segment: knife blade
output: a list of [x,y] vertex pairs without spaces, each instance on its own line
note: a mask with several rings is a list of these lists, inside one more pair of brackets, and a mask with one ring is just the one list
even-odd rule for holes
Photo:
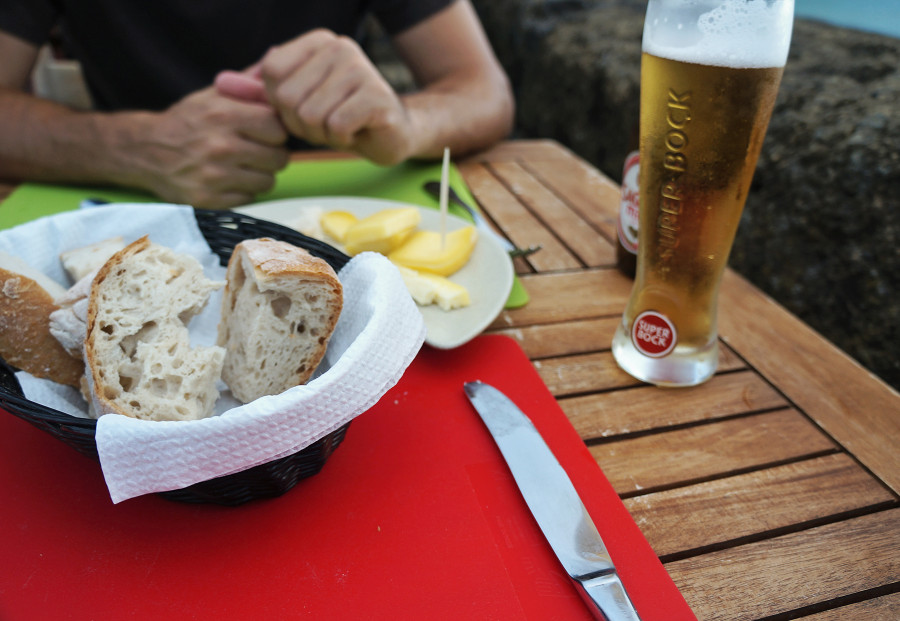
[[639,617],[628,595],[597,529],[568,476],[531,421],[513,402],[500,391],[486,383],[476,381],[464,383],[465,393],[492,435],[512,473],[522,495],[552,549],[596,619],[607,621],[639,621]]

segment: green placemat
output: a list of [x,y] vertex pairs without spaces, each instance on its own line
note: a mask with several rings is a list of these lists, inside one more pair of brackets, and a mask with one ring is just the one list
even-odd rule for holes
[[[408,162],[392,167],[382,167],[361,159],[326,159],[292,162],[277,175],[275,187],[269,192],[258,197],[258,202],[281,199],[318,196],[355,196],[388,199],[426,207],[439,208],[438,200],[421,188],[426,181],[440,179],[441,166],[439,162]],[[112,202],[158,202],[157,198],[142,192],[106,188],[24,183],[18,187],[0,205],[0,229],[7,228],[41,217],[75,209],[86,199],[94,198]],[[475,200],[455,166],[451,166],[449,178],[451,186],[470,204],[475,205]],[[506,308],[515,308],[525,305],[530,298],[516,277]],[[468,214],[453,205],[448,209],[456,215],[468,219]]]

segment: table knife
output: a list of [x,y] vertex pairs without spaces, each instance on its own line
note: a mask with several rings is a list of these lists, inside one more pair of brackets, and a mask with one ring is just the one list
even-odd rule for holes
[[639,618],[602,540],[595,526],[569,478],[529,418],[503,393],[486,383],[475,381],[464,384],[465,393],[494,438],[529,508],[554,552],[596,618],[605,621],[631,621]]

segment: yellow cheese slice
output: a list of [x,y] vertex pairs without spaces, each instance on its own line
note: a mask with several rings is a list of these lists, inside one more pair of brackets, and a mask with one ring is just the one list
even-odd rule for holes
[[447,233],[442,247],[441,234],[431,231],[418,231],[411,235],[409,239],[393,251],[388,254],[388,258],[398,265],[419,271],[448,276],[456,272],[469,260],[477,239],[477,231],[473,225]]
[[386,255],[403,243],[418,225],[421,217],[418,209],[414,207],[401,207],[382,210],[368,217],[361,219],[347,229],[343,243],[348,254],[355,255],[364,251],[378,252]]
[[455,283],[444,277],[433,274],[417,272],[411,269],[398,266],[406,286],[416,303],[422,306],[437,304],[442,310],[447,311],[468,306],[471,302],[468,290],[460,284]]

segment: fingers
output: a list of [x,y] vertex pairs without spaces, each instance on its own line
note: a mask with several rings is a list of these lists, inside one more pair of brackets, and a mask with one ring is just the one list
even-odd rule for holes
[[[312,32],[269,52],[260,63],[259,70],[269,99],[289,132],[312,143],[339,149],[357,150],[357,138],[368,130],[405,131],[403,107],[397,95],[353,39],[320,30]],[[403,140],[393,140],[393,144],[406,144]]]
[[221,162],[208,162],[191,170],[189,175],[181,175],[176,179],[170,179],[170,185],[162,194],[164,198],[173,202],[183,203],[202,208],[226,208],[253,202],[256,196],[270,190],[275,185],[275,171],[237,165],[226,165]]
[[193,192],[191,205],[200,206],[231,206],[251,202],[256,195],[268,191],[274,186],[276,173],[284,168],[289,160],[289,154],[286,148],[271,147],[250,141],[237,139],[224,141],[211,147],[188,180],[188,187]]
[[199,202],[193,202],[194,206],[206,208],[227,208],[254,202],[257,195],[268,191],[274,186],[275,180],[274,175],[246,169],[236,169],[230,177],[229,183],[216,191],[212,192],[206,197],[201,197]]
[[360,127],[350,127],[344,122],[334,122],[346,119],[362,119],[367,115],[363,110],[353,114],[338,111],[364,102],[366,108],[378,104],[370,85],[366,84],[365,70],[353,64],[339,64],[340,59],[323,59],[322,64],[317,57],[307,67],[311,69],[302,73],[280,85],[276,94],[280,107],[288,109],[291,113],[281,115],[289,131],[296,132],[311,143],[343,147]]
[[268,103],[265,86],[261,79],[258,77],[241,72],[231,71],[222,71],[216,77],[214,83],[216,88],[220,94],[240,100],[248,102]]
[[289,160],[289,153],[286,148],[265,146],[251,141],[237,144],[237,148],[229,159],[233,165],[247,170],[256,171],[272,175],[285,167]]
[[288,163],[288,152],[285,145],[287,134],[271,106],[223,97],[214,87],[190,95],[159,115],[148,141],[148,147],[154,154],[156,178],[152,189],[168,200],[206,207],[223,207],[249,202],[253,196],[273,187],[276,172]]
[[258,104],[251,104],[252,108],[240,111],[241,121],[234,125],[235,132],[239,135],[248,140],[272,147],[281,147],[286,143],[288,136],[287,130],[272,110],[268,106],[264,108]]
[[261,73],[270,100],[290,132],[315,144],[326,144],[327,133],[324,123],[329,113],[351,92],[356,89],[362,77],[355,65],[360,64],[361,52],[354,50],[355,44],[349,40],[324,31],[316,31],[269,52],[263,60],[261,67]]
[[237,131],[246,138],[273,146],[285,143],[288,135],[286,130],[268,103],[264,85],[261,78],[255,70],[253,68],[244,72],[222,71],[215,77],[214,86],[216,93],[234,101],[230,106],[233,114],[242,118],[235,125]]

